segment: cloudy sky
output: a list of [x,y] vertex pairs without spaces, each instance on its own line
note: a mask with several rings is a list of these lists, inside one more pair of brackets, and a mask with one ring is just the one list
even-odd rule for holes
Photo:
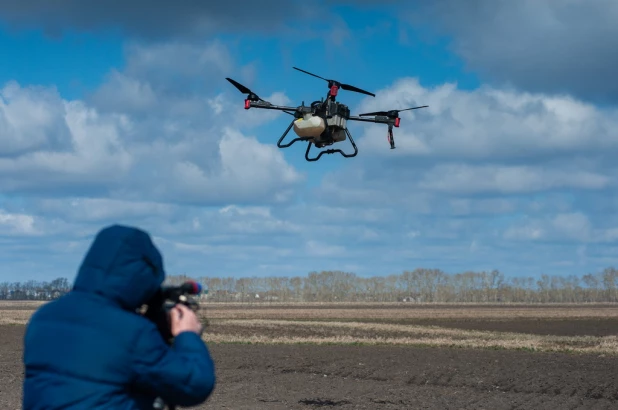
[[[618,151],[618,24],[618,2],[608,0],[434,1],[326,1],[309,3],[268,0],[260,8],[216,2],[110,1],[103,7],[76,0],[55,2],[0,0],[0,259],[0,280],[47,280],[62,276],[72,279],[95,233],[113,223],[134,225],[149,231],[162,252],[169,274],[242,276],[303,275],[313,270],[345,270],[365,276],[398,273],[420,267],[440,268],[448,272],[499,269],[507,275],[584,274],[615,265],[618,257],[618,200],[616,155]],[[304,160],[304,145],[280,150],[275,144],[292,117],[274,112],[242,109],[244,96],[224,79],[230,76],[273,103],[294,105],[318,100],[327,93],[326,82],[292,70],[294,66],[374,92],[376,98],[343,91],[339,95],[354,113],[426,105],[430,108],[402,113],[401,127],[395,130],[397,150],[389,150],[385,125],[350,123],[360,152],[354,159],[329,154],[313,164]]]

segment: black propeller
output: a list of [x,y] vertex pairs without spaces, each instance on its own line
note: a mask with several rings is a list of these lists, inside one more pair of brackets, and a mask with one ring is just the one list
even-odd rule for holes
[[233,84],[240,92],[244,94],[248,94],[248,99],[252,101],[257,101],[257,100],[261,101],[266,102],[266,101],[260,98],[257,94],[253,93],[250,89],[230,78],[226,78],[229,82]]
[[[272,104],[268,102],[259,97],[257,94],[253,93],[250,89],[243,85],[230,78],[226,78],[229,82],[233,84],[240,92],[244,94],[248,94],[248,98],[247,99],[251,101],[261,101],[269,105]],[[287,111],[282,111],[292,116],[296,115],[294,113]]]
[[399,110],[381,111],[366,113],[361,114],[358,116],[378,116],[378,115],[382,116],[397,117],[399,112],[416,109],[428,107],[426,104],[425,106],[421,106],[403,109]]
[[324,80],[328,82],[329,86],[335,85],[339,87],[344,90],[360,93],[368,95],[375,97],[375,94],[372,93],[353,86],[351,85],[339,83],[338,81],[334,80],[327,79],[309,72],[296,67],[292,67],[299,71],[303,72],[307,74]]

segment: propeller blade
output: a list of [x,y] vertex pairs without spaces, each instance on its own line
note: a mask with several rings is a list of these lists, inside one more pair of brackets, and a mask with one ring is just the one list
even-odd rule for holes
[[341,84],[341,88],[344,90],[346,90],[364,94],[369,95],[375,97],[375,94],[347,84]]
[[410,110],[422,108],[428,107],[428,105],[424,105],[426,106],[421,106],[404,109],[398,110],[396,111],[400,112]]
[[296,67],[292,67],[295,69],[299,71],[303,72],[307,74],[324,80],[328,82],[329,80],[314,74],[309,72]]
[[421,106],[403,109],[399,110],[381,111],[367,113],[359,114],[359,116],[375,116],[379,115],[384,116],[388,116],[392,114],[393,113],[398,113],[404,111],[411,110],[428,107],[428,105],[424,105],[426,106]]
[[296,67],[292,67],[295,69],[302,72],[315,77],[318,78],[322,79],[328,82],[333,82],[338,84],[340,88],[344,90],[356,92],[368,95],[375,97],[375,94],[372,93],[361,89],[357,87],[347,84],[341,84],[337,81],[336,80],[328,79],[325,78],[309,72],[305,70]]
[[226,78],[229,82],[235,86],[241,93],[246,94],[253,94],[258,100],[263,101],[257,94],[253,93],[250,89],[234,80],[230,78]]
[[226,80],[227,80],[237,88],[241,93],[246,94],[250,94],[252,93],[250,89],[241,84],[230,78],[226,78]]

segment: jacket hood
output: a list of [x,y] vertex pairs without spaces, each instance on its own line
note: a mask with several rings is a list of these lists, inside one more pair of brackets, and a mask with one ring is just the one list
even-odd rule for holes
[[146,232],[136,228],[118,225],[113,225],[102,230],[97,234],[80,267],[74,283],[73,289],[81,292],[96,294],[115,303],[121,305],[123,309],[134,310],[150,300],[156,293],[165,279],[162,257]]

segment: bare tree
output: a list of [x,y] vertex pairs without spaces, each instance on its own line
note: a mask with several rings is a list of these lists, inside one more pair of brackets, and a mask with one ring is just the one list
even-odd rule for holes
[[[437,269],[419,268],[385,276],[360,277],[351,272],[333,271],[309,272],[307,276],[281,277],[248,277],[235,278],[231,276],[201,277],[198,281],[209,291],[205,300],[213,302],[228,302],[232,301],[256,303],[267,301],[271,303],[296,301],[301,302],[385,302],[409,300],[433,303],[459,303],[464,302],[487,303],[565,303],[618,302],[618,271],[613,267],[609,267],[600,272],[578,275],[542,275],[538,278],[528,277],[511,277],[507,279],[499,270],[477,272],[471,271],[449,274]],[[71,286],[67,278],[57,278],[47,282],[29,280],[22,282],[0,282],[0,300],[52,300],[70,291]],[[168,276],[165,285],[177,285],[193,278],[186,274]]]

